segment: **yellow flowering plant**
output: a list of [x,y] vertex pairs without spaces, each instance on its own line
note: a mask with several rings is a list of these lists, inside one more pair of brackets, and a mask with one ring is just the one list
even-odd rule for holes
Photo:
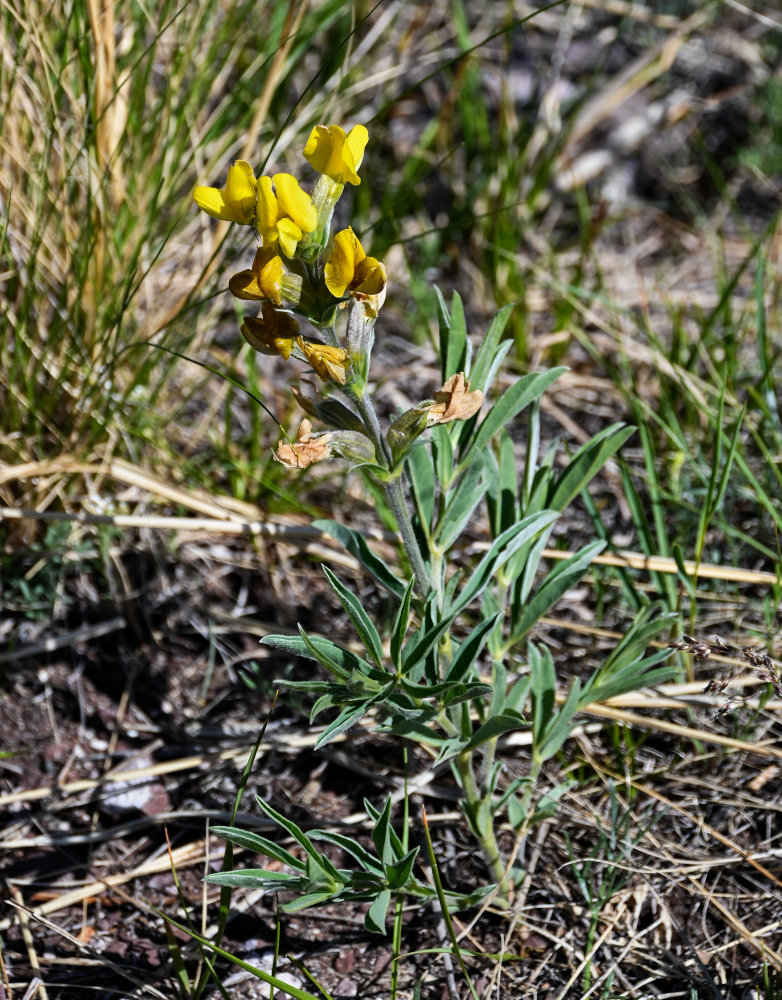
[[[239,299],[260,304],[260,315],[245,316],[240,331],[252,349],[286,359],[295,396],[307,414],[293,439],[279,443],[273,457],[296,473],[315,463],[343,458],[363,470],[383,489],[398,526],[402,561],[395,570],[373,553],[362,534],[332,519],[315,524],[339,540],[388,594],[395,609],[388,642],[357,596],[328,569],[323,569],[354,629],[362,652],[314,635],[268,636],[262,642],[287,656],[302,656],[320,662],[327,674],[304,682],[279,682],[315,697],[311,718],[330,714],[315,746],[321,747],[369,714],[380,730],[431,748],[437,762],[448,762],[460,792],[461,809],[486,861],[487,883],[477,895],[449,897],[449,905],[468,905],[490,893],[507,902],[524,873],[515,862],[531,823],[552,813],[567,784],[539,793],[541,769],[569,737],[576,713],[586,704],[670,677],[673,668],[657,666],[667,653],[643,656],[648,641],[667,621],[647,608],[604,665],[583,683],[572,679],[567,697],[557,706],[555,668],[549,650],[528,640],[539,618],[581,578],[604,543],[596,542],[545,570],[543,551],[557,517],[634,430],[622,425],[607,427],[558,466],[552,450],[539,456],[539,399],[564,369],[525,374],[496,397],[491,392],[510,342],[502,338],[510,306],[495,317],[476,351],[468,334],[461,299],[455,294],[450,309],[437,291],[442,383],[383,428],[372,399],[370,369],[376,324],[386,298],[387,276],[383,262],[368,255],[351,226],[330,236],[332,213],[347,184],[357,185],[368,136],[365,127],[314,126],[304,149],[305,159],[320,175],[309,195],[289,173],[257,178],[243,160],[230,168],[225,189],[195,188],[194,201],[208,214],[252,227],[260,243],[250,267],[231,278],[228,289]],[[227,872],[208,876],[211,882],[295,893],[289,909],[331,900],[372,901],[365,921],[371,930],[383,932],[388,906],[405,897],[429,899],[433,890],[413,875],[414,852],[389,827],[387,810],[370,810],[377,853],[351,851],[359,870],[338,870],[312,845],[315,838],[346,846],[324,830],[306,834],[262,801],[261,808],[296,838],[307,860],[302,862],[265,839],[231,827],[217,828],[221,836],[285,862],[294,872]],[[523,778],[507,775],[498,756],[501,738],[519,729],[529,732],[531,764]],[[481,557],[466,568],[461,548],[465,529],[482,514],[487,543]],[[528,414],[525,461],[520,471],[508,426]],[[516,831],[515,845],[503,854],[496,834],[501,821]],[[315,380],[295,377],[301,366],[315,374]]]

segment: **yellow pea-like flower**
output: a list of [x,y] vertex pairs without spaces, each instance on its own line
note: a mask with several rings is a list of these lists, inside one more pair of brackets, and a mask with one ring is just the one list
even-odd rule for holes
[[257,184],[252,167],[247,161],[238,160],[229,168],[225,188],[219,189],[212,187],[198,186],[194,189],[193,197],[198,207],[211,216],[222,220],[248,225],[255,219],[256,211]]
[[297,336],[296,342],[308,362],[319,377],[324,381],[330,380],[342,385],[346,384],[347,372],[351,364],[349,356],[344,349],[324,344],[304,340],[301,336]]
[[235,297],[246,300],[270,300],[278,305],[282,304],[281,286],[283,274],[283,266],[281,258],[274,248],[270,246],[258,248],[251,268],[232,276],[229,282],[230,291]]
[[341,298],[347,294],[366,303],[372,315],[376,315],[385,298],[386,280],[386,273],[384,265],[373,257],[368,257],[352,229],[348,228],[335,236],[330,258],[324,269],[324,277],[327,288],[335,297]]
[[357,171],[363,159],[364,152],[368,139],[367,129],[362,125],[355,125],[348,134],[339,126],[315,125],[305,146],[304,156],[315,170],[340,184],[348,183],[356,185],[361,183]]
[[258,226],[265,245],[278,244],[283,253],[289,258],[294,256],[297,245],[305,233],[313,232],[317,224],[317,213],[309,196],[301,188],[297,180],[291,174],[279,173],[272,177],[262,176],[258,182],[257,217]]
[[289,313],[277,310],[266,300],[262,307],[262,317],[246,317],[241,326],[242,335],[253,349],[261,353],[281,356],[287,360],[291,355],[299,328],[298,323]]

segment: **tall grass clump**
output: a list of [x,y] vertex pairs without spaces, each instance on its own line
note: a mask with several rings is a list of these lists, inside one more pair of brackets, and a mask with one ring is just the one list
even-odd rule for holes
[[3,288],[0,292],[0,462],[145,454],[182,451],[181,435],[166,438],[202,384],[175,356],[144,345],[154,343],[197,355],[211,349],[223,304],[203,297],[202,282],[225,254],[226,227],[209,230],[195,224],[187,209],[196,174],[209,176],[220,170],[225,159],[276,141],[275,156],[284,157],[287,142],[278,95],[288,87],[314,37],[326,37],[337,23],[341,38],[350,32],[350,15],[339,2],[270,4],[260,25],[258,4],[246,2],[142,5],[77,0],[59,5],[5,5],[1,13],[3,40],[0,117],[4,146],[0,179]]

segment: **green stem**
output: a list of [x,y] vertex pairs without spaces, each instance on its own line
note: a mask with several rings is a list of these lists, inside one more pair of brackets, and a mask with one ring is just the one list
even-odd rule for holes
[[[401,538],[411,566],[416,577],[417,589],[420,596],[425,598],[431,590],[430,574],[416,538],[400,478],[397,477],[384,485],[385,494],[396,520]],[[363,421],[368,434],[373,443],[379,460],[390,470],[391,464],[391,457],[370,397],[366,394],[360,396],[345,386],[346,393],[356,406]]]
[[502,884],[505,873],[505,868],[502,861],[490,812],[490,797],[481,794],[475,778],[473,767],[474,756],[471,751],[463,751],[455,760],[465,800],[465,811],[484,858],[487,864],[492,879],[498,884],[500,897],[505,897],[505,888]]

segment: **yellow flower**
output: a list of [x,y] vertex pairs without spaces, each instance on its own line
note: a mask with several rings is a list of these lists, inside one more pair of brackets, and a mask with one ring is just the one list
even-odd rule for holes
[[288,257],[293,257],[298,243],[305,233],[311,233],[317,226],[317,214],[310,198],[300,187],[298,182],[292,175],[285,173],[277,173],[274,177],[262,176],[258,182],[257,220],[259,229],[266,245],[278,243],[283,253]]
[[384,265],[373,257],[367,257],[360,242],[349,227],[335,236],[331,255],[324,271],[326,285],[331,294],[341,299],[346,293],[365,302],[370,315],[376,316],[385,299],[386,281],[386,273]]
[[331,380],[341,385],[346,384],[347,372],[351,364],[349,356],[344,349],[316,342],[306,341],[299,335],[295,341],[308,362],[319,377],[324,381]]
[[282,259],[273,247],[262,247],[257,250],[251,269],[243,271],[231,277],[229,284],[230,291],[237,298],[248,300],[271,300],[278,305],[282,304],[281,287],[283,272]]
[[219,189],[211,187],[197,186],[192,195],[198,207],[211,216],[222,220],[244,224],[249,224],[254,220],[256,213],[256,196],[257,184],[251,164],[243,160],[238,160],[229,168],[225,189]]
[[241,327],[242,335],[253,349],[261,353],[281,356],[287,360],[291,355],[299,326],[295,318],[286,312],[276,310],[268,301],[264,301],[262,308],[262,318],[254,317],[246,317]]
[[304,150],[304,157],[316,171],[329,177],[340,184],[350,183],[354,185],[361,184],[357,172],[362,161],[368,138],[367,129],[362,125],[355,125],[348,134],[339,126],[330,126],[316,125],[312,130]]

